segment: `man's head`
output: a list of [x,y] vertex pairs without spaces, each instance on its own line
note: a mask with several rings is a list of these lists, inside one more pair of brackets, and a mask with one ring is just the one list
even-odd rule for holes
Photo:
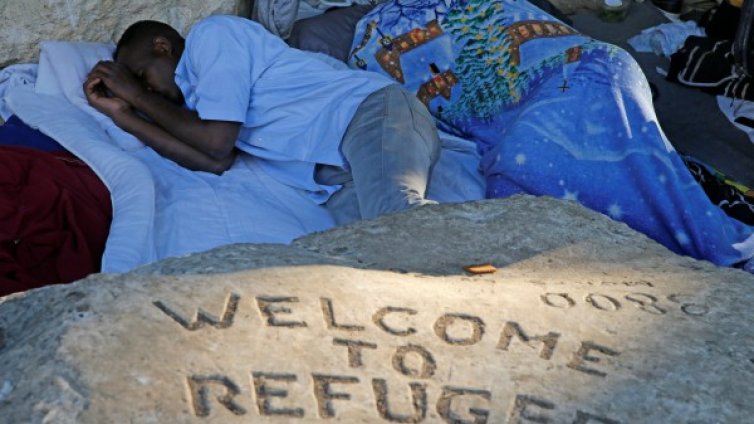
[[169,100],[178,104],[183,104],[183,96],[174,79],[175,70],[184,48],[184,40],[177,31],[170,26],[161,22],[145,20],[134,23],[124,32],[118,43],[113,57],[116,62],[124,65],[145,84],[148,89],[163,96]]

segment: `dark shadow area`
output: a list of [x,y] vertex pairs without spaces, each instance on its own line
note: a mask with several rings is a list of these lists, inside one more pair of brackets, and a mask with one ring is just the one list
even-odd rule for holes
[[644,71],[649,81],[655,84],[659,90],[659,95],[654,104],[662,127],[671,142],[680,153],[690,155],[711,165],[738,181],[748,186],[754,186],[754,146],[745,133],[734,127],[721,112],[714,96],[695,89],[668,82],[655,70],[659,67],[667,70],[670,63],[669,59],[649,53],[638,53],[626,43],[629,38],[640,33],[643,29],[668,22],[666,18],[648,1],[641,3],[634,3],[626,19],[622,22],[610,23],[600,20],[594,12],[584,11],[571,16],[576,29],[595,38],[618,45],[632,54]]

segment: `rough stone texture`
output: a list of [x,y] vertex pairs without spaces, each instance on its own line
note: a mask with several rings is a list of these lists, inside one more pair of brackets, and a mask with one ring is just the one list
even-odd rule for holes
[[45,40],[61,40],[103,42],[116,41],[122,32],[133,22],[144,19],[153,19],[167,22],[183,33],[196,21],[212,14],[229,14],[249,16],[249,1],[237,0],[169,0],[154,1],[142,0],[130,1],[102,0],[4,0],[0,2],[0,68],[16,63],[38,62],[39,42]]
[[[569,423],[748,422],[754,411],[754,329],[750,324],[754,276],[675,255],[619,223],[569,202],[523,196],[468,204],[431,206],[302,238],[292,245],[237,245],[150,265],[125,275],[96,275],[71,285],[45,288],[0,299],[0,421],[74,423],[131,422],[348,422]],[[499,268],[494,274],[470,276],[461,267],[487,261]]]

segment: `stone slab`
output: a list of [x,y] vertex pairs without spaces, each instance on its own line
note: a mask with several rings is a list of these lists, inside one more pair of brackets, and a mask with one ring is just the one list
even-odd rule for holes
[[[97,275],[67,286],[49,287],[0,299],[0,417],[8,422],[184,422],[188,423],[295,422],[334,422],[569,423],[746,422],[753,413],[754,331],[748,321],[753,308],[752,275],[677,256],[622,225],[570,202],[522,196],[504,200],[431,206],[305,237],[290,245],[238,245],[157,263],[124,275]],[[471,275],[462,267],[486,261],[498,268],[493,274]]]
[[158,2],[143,0],[127,1],[105,0],[2,0],[0,4],[0,68],[17,63],[36,63],[38,59],[40,41],[50,40],[105,42],[115,42],[130,24],[143,19],[151,19],[163,21],[173,26],[184,34],[194,22],[213,14],[230,14],[244,16],[249,16],[249,2],[240,0],[162,0]]

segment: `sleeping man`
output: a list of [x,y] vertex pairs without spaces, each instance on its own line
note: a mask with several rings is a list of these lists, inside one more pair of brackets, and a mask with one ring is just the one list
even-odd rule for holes
[[413,96],[387,78],[373,73],[336,69],[315,57],[289,47],[258,24],[240,17],[214,16],[195,24],[185,40],[171,26],[155,21],[140,21],[128,28],[119,41],[112,62],[101,62],[92,69],[83,87],[89,103],[163,156],[189,169],[221,174],[232,166],[236,149],[260,158],[260,164],[284,183],[310,192],[313,200],[325,204],[339,225],[433,202],[424,198],[430,170],[439,155],[439,140],[433,120],[425,107]]

